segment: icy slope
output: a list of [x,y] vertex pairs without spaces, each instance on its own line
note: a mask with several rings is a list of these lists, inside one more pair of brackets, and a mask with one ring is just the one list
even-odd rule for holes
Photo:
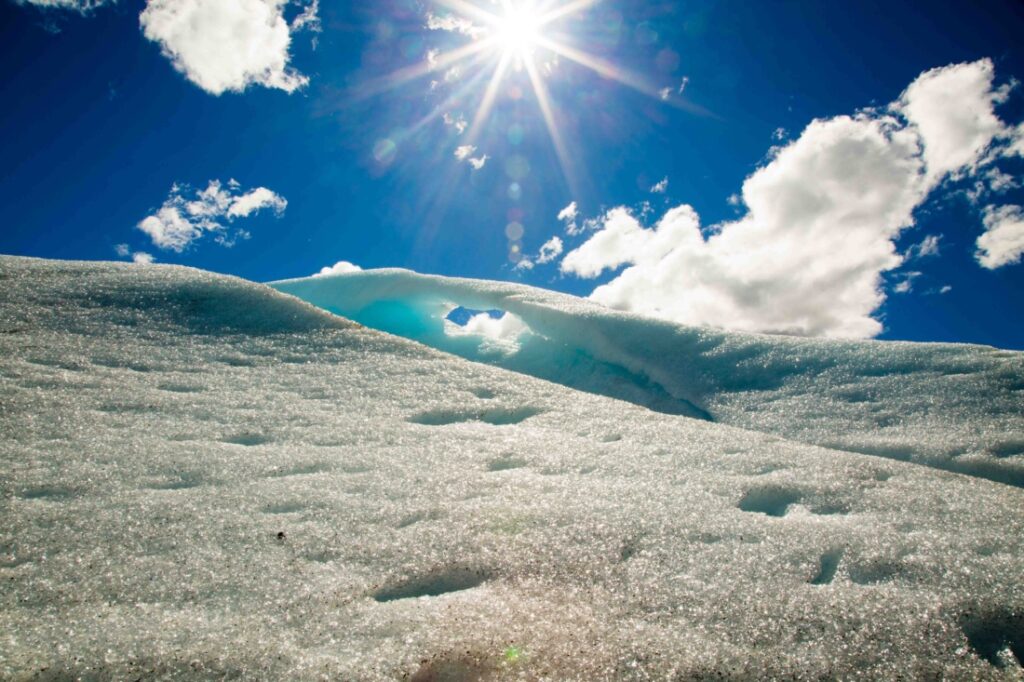
[[92,679],[607,680],[813,677],[1019,679],[1024,651],[1024,490],[912,464],[806,445],[701,420],[673,416],[444,354],[340,320],[262,286],[181,268],[65,263],[0,257],[0,679]]
[[[683,326],[611,310],[582,299],[515,284],[427,276],[401,270],[380,270],[273,283],[273,287],[353,320],[457,354],[581,389],[630,401],[664,412],[708,418],[722,423],[769,432],[813,444],[914,462],[1024,486],[1024,353],[967,345],[818,340],[732,333]],[[480,310],[503,310],[515,315],[499,329],[493,324],[479,326],[475,335],[444,320],[454,306]]]

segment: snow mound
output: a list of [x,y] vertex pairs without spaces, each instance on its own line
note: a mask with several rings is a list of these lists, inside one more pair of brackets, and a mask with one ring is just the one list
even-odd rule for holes
[[[787,441],[775,435],[666,414],[457,357],[341,320],[264,286],[179,268],[0,259],[0,679],[644,680],[649,679],[1020,679],[1024,654],[1024,490],[903,462]],[[579,317],[598,329],[604,313],[581,304]],[[525,302],[517,314],[540,334],[546,314],[531,317]],[[698,390],[686,398],[716,410]],[[463,303],[490,308],[487,297]]]
[[[403,270],[379,270],[272,283],[272,287],[379,330],[406,337],[474,361],[485,362],[579,389],[633,402],[663,412],[702,418],[833,448],[910,461],[1024,487],[1024,353],[968,345],[822,340],[725,332],[684,326],[609,309],[587,300],[516,284],[427,276]],[[460,328],[445,319],[455,307],[508,311],[500,326],[479,316]]]

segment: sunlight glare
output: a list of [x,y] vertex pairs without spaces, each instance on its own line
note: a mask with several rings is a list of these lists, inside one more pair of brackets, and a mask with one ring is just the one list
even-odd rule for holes
[[519,57],[524,57],[530,54],[541,39],[541,27],[544,22],[543,17],[531,4],[508,4],[502,17],[497,21],[496,26],[495,40],[505,53]]

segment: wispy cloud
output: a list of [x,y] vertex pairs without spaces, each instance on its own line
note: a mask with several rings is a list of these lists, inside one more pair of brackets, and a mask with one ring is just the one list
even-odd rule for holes
[[564,246],[563,241],[557,236],[553,236],[541,246],[537,258],[537,263],[544,264],[548,263],[556,259],[563,252]]
[[580,230],[577,220],[579,214],[577,202],[573,201],[557,214],[557,219],[565,225],[566,232],[571,236],[579,234]]
[[660,181],[651,187],[650,190],[651,193],[664,194],[667,190],[669,184],[669,180],[667,176]]
[[437,30],[458,33],[476,39],[486,32],[484,28],[476,25],[466,18],[449,15],[439,16],[432,13],[427,13],[426,26],[429,30]]
[[248,238],[248,232],[239,229],[231,230],[230,226],[236,219],[248,217],[264,209],[270,209],[280,216],[287,208],[287,200],[263,186],[244,193],[240,192],[240,185],[232,179],[226,187],[218,180],[212,180],[205,189],[193,192],[187,185],[174,185],[168,197],[158,210],[138,223],[137,227],[146,234],[158,248],[181,252],[206,234],[214,234],[218,242],[226,246],[232,246],[238,238]]

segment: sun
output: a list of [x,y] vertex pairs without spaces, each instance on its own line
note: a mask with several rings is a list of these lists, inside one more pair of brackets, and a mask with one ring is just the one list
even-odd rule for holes
[[541,30],[546,18],[533,7],[527,4],[514,5],[510,4],[506,6],[504,14],[496,19],[494,26],[494,39],[497,46],[507,55],[518,57],[526,57],[535,49],[542,40]]

